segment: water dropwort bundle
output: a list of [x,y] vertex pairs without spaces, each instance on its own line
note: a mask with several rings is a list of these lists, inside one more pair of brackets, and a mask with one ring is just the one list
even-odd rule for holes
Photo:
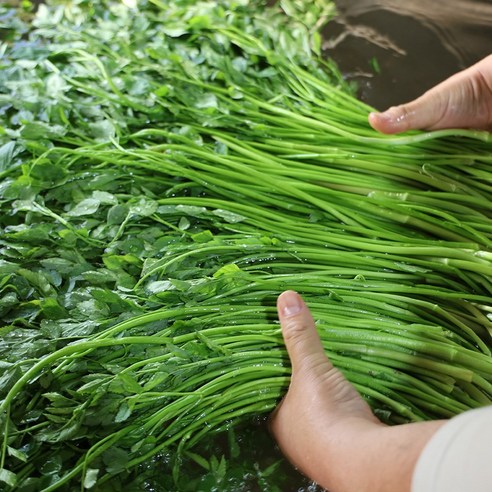
[[[307,3],[284,1],[274,8],[254,0],[106,2],[77,1],[40,7],[35,14],[0,6],[2,69],[0,73],[0,312],[3,323],[0,329],[0,481],[2,490],[36,491],[73,490],[200,490],[196,481],[180,485],[180,458],[186,457],[215,480],[226,491],[226,461],[201,455],[196,447],[222,431],[230,432],[252,417],[269,414],[289,384],[290,366],[276,317],[275,299],[286,288],[300,291],[311,308],[327,353],[384,421],[395,423],[447,417],[492,402],[491,312],[492,308],[492,150],[489,133],[453,130],[388,137],[374,133],[367,124],[368,107],[357,99],[327,55],[321,58],[319,27],[334,15],[334,5],[328,0]],[[275,490],[275,478],[263,473],[263,490]],[[243,490],[228,476],[230,490]]]

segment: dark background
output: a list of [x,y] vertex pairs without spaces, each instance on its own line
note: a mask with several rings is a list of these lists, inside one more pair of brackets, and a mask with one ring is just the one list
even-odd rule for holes
[[[325,53],[336,61],[348,79],[357,81],[360,98],[379,109],[411,100],[454,73],[474,63],[492,52],[492,0],[335,0],[338,10],[338,16],[324,27]],[[378,61],[379,73],[374,68],[373,58]]]

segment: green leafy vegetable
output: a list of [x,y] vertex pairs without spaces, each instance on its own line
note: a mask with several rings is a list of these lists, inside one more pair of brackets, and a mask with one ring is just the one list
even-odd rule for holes
[[25,491],[82,490],[285,490],[289,472],[276,453],[264,457],[256,444],[274,447],[257,420],[271,411],[287,388],[291,369],[276,319],[275,299],[283,289],[301,291],[311,308],[327,353],[383,420],[392,423],[449,417],[492,400],[491,320],[492,268],[492,205],[490,133],[448,130],[391,137],[376,134],[366,125],[369,108],[358,100],[328,56],[320,60],[319,28],[335,14],[332,1],[284,1],[272,8],[254,0],[107,2],[78,1],[40,5],[35,15],[0,6],[2,69],[0,73],[0,303],[0,367],[0,489]]

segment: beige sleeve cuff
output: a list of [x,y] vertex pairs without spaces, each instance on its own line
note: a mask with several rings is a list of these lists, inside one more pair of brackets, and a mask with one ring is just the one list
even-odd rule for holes
[[492,406],[482,408],[469,411],[451,419],[441,427],[426,445],[417,462],[412,481],[412,492],[492,492]]

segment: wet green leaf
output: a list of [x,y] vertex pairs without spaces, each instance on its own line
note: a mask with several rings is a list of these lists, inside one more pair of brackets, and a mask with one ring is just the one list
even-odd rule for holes
[[24,125],[21,130],[20,134],[22,138],[27,139],[34,140],[43,139],[60,138],[64,136],[67,130],[60,125],[49,125],[45,123],[39,122],[29,122]]
[[91,135],[96,141],[105,142],[113,140],[116,136],[116,128],[113,122],[109,120],[101,120],[91,123],[89,126],[91,133]]
[[17,481],[17,477],[16,474],[6,469],[2,468],[1,470],[0,468],[0,482],[2,482],[6,484],[10,487],[15,487]]
[[70,210],[69,210],[67,214],[74,217],[90,215],[94,214],[98,210],[101,203],[99,199],[93,197],[89,198],[86,198],[78,203]]
[[245,216],[225,210],[219,209],[217,209],[212,211],[213,214],[219,217],[220,217],[230,223],[236,223],[241,222],[247,219]]
[[94,487],[94,485],[96,485],[99,472],[99,469],[89,468],[85,471],[85,474],[84,481],[83,485],[85,489],[90,489]]
[[0,172],[2,172],[9,168],[13,164],[14,160],[16,145],[14,141],[10,141],[1,146],[0,147]]

